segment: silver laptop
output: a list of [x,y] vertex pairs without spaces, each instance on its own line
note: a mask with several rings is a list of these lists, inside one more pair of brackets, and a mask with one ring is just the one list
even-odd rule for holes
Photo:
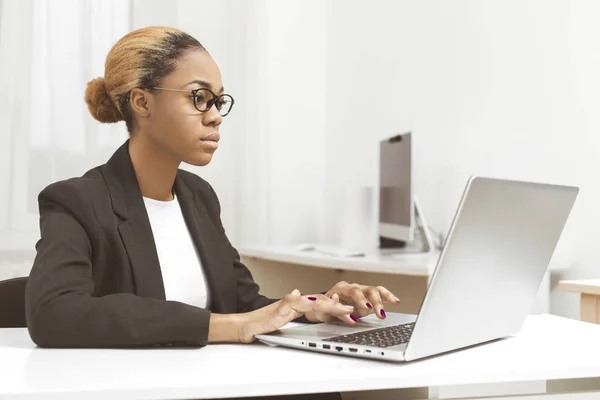
[[334,354],[392,361],[411,361],[515,335],[521,328],[534,303],[537,292],[579,191],[576,187],[476,177],[471,177],[467,184],[418,315],[388,313],[384,321],[371,314],[361,319],[356,326],[349,326],[340,321],[292,328],[283,328],[270,334],[258,335],[257,339],[265,343]]

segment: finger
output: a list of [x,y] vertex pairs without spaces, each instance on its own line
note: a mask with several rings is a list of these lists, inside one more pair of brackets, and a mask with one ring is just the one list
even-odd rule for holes
[[277,308],[279,315],[283,316],[293,314],[292,319],[298,318],[305,313],[305,311],[299,310],[296,306],[297,302],[302,299],[301,294],[298,289],[294,289],[290,294],[286,294],[281,300],[278,305]]
[[[324,322],[329,322],[335,319],[339,319],[337,317],[324,312],[315,312],[314,315],[319,321]],[[335,293],[331,296],[331,300],[334,302],[339,303],[339,295]],[[330,296],[325,295],[328,297]]]
[[[355,315],[356,313],[354,312],[348,315],[337,316],[329,316],[328,320],[330,320],[334,318],[336,318],[348,324],[353,325],[357,323],[359,318]],[[339,304],[339,295],[336,293],[334,293],[331,298],[334,302],[338,302]]]
[[349,315],[354,311],[354,307],[342,304],[339,300],[339,296],[336,295],[337,301],[324,295],[312,295],[308,296],[303,296],[296,299],[293,308],[298,311],[304,313],[312,311],[316,313],[328,314],[338,318],[346,318],[343,320],[355,322],[356,317],[353,318]]
[[355,312],[352,312],[348,314],[336,315],[331,315],[329,316],[329,320],[337,319],[344,323],[348,325],[355,325],[360,321],[359,317],[357,317]]
[[363,292],[363,288],[366,288],[366,286],[352,285],[348,293],[350,301],[355,308],[356,314],[360,317],[365,316],[371,313],[373,309],[372,305]]
[[378,290],[383,301],[388,302],[394,304],[399,304],[400,300],[386,288],[382,286],[379,286],[375,288]]
[[360,318],[356,316],[356,309],[352,306],[341,303],[339,299],[339,295],[336,293],[331,296],[332,305],[330,309],[325,308],[321,314],[328,314],[330,317],[326,319],[330,320],[336,318],[347,324],[352,325],[356,324]]
[[[346,315],[333,315],[327,316],[323,313],[319,313],[319,319],[325,321],[329,321],[336,318],[348,324],[353,325],[357,323],[360,317],[364,316],[370,313],[370,310],[366,312],[361,312],[356,310],[356,307],[354,307],[354,312],[350,314]],[[335,302],[340,302],[340,298],[338,293],[333,293],[330,298]],[[347,286],[351,286],[350,285],[346,283]]]
[[379,292],[375,287],[370,287],[366,289],[366,294],[374,308],[375,313],[380,319],[384,319],[386,316],[385,311],[383,305],[383,301]]

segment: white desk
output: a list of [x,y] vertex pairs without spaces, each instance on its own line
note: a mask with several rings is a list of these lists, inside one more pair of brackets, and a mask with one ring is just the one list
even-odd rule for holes
[[433,252],[429,254],[384,255],[378,252],[366,252],[365,256],[349,257],[339,257],[328,255],[312,250],[298,250],[297,246],[248,246],[240,249],[240,254],[245,257],[323,268],[378,273],[427,277],[428,278],[432,275],[440,252]]
[[[243,247],[239,249],[242,260],[252,273],[255,279],[261,285],[261,293],[274,298],[279,298],[297,288],[304,293],[316,293],[328,289],[341,280],[372,285],[383,285],[401,299],[400,306],[386,306],[386,310],[414,314],[418,313],[439,256],[437,251],[430,254],[383,255],[376,251],[368,252],[363,257],[336,257],[313,251],[304,251],[293,245],[271,246],[254,246]],[[540,287],[532,313],[549,313],[550,274],[548,271]],[[549,271],[568,268],[568,266],[552,263],[549,267]]]
[[[398,364],[271,347],[258,343],[250,345],[212,345],[199,349],[153,349],[131,350],[71,349],[41,349],[34,346],[25,329],[0,329],[0,398],[37,399],[163,399],[210,398],[332,392],[346,392],[385,389],[412,389],[396,393],[395,399],[438,396],[440,389],[462,387],[464,392],[485,389],[487,384],[505,385],[507,390],[520,384],[536,382],[541,383],[534,391],[538,393],[556,389],[560,386],[557,380],[571,393],[579,390],[567,379],[579,379],[573,383],[595,390],[600,396],[600,326],[546,315],[530,316],[522,332],[513,338],[408,364]],[[352,399],[353,392],[343,396]]]

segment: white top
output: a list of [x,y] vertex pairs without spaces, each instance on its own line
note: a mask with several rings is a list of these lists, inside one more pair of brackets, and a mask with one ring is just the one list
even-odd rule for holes
[[36,348],[25,329],[0,329],[0,398],[39,399],[53,398],[58,399],[142,398],[149,399],[212,398],[253,396],[420,387],[444,387],[448,385],[472,385],[590,377],[600,377],[600,326],[550,315],[529,316],[523,329],[516,337],[411,363],[402,364],[323,354],[257,344],[221,344],[198,348],[124,349],[50,349]]
[[177,301],[203,308],[207,308],[209,289],[202,270],[200,258],[191,237],[176,197],[171,201],[165,202],[144,197],[144,201],[149,218],[160,264],[166,299]]

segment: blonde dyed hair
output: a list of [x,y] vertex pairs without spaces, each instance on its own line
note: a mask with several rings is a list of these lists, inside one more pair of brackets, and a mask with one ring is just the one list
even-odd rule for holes
[[106,57],[104,77],[99,77],[88,82],[85,94],[85,100],[92,116],[97,120],[104,123],[113,123],[125,120],[129,133],[133,132],[134,121],[129,104],[130,91],[136,88],[143,88],[149,90],[160,85],[161,80],[176,69],[179,60],[192,50],[206,51],[204,47],[192,36],[176,28],[160,26],[153,26],[132,31],[119,40],[112,48]]

